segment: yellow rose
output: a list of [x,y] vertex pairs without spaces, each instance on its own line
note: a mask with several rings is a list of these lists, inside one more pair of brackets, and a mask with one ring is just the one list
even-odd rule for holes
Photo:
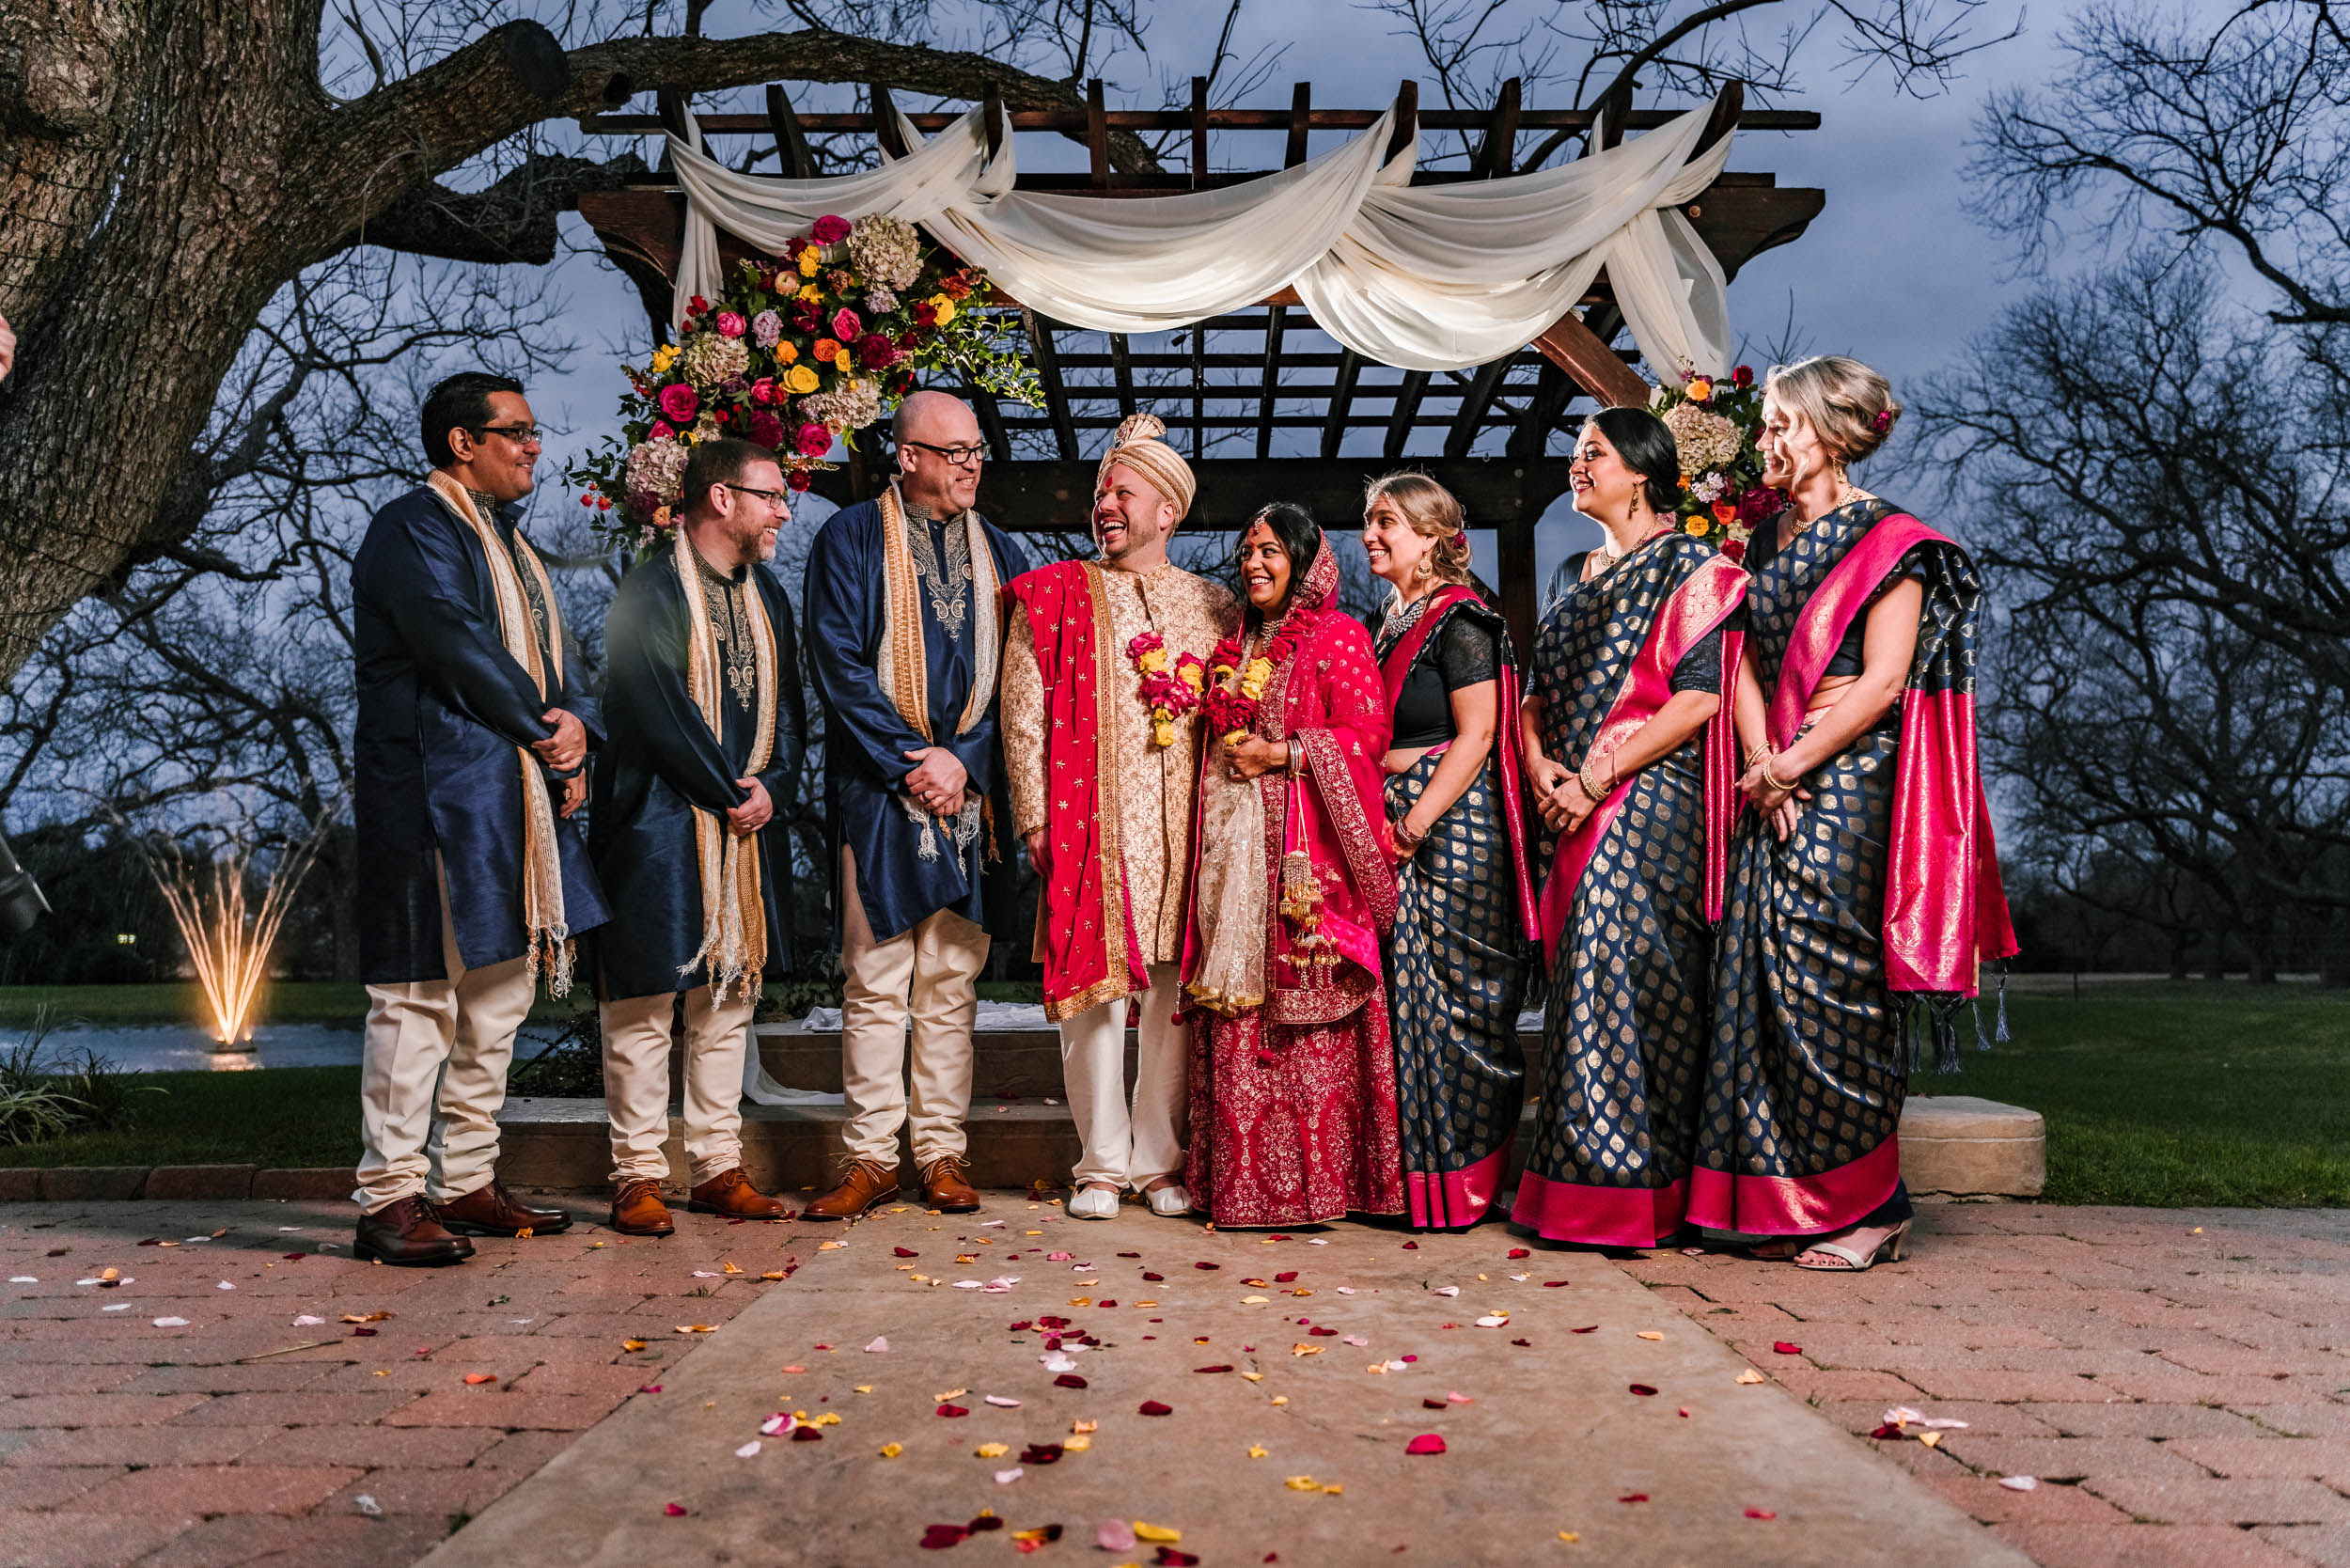
[[1163,649],[1149,650],[1136,661],[1138,669],[1146,673],[1156,673],[1164,671],[1167,666],[1167,658]]
[[655,374],[666,373],[675,362],[680,353],[676,345],[664,345],[657,349],[651,362],[651,368]]
[[1714,389],[1713,384],[1709,379],[1698,378],[1687,384],[1686,394],[1691,401],[1701,403],[1709,401]]
[[1153,725],[1153,744],[1160,748],[1171,746],[1175,739],[1174,729],[1170,722],[1159,722]]
[[1705,519],[1701,517],[1694,517],[1687,520],[1684,525],[1684,531],[1693,537],[1703,538],[1708,530]]
[[946,294],[942,293],[931,297],[926,303],[933,308],[935,323],[940,326],[949,324],[958,311],[955,302]]
[[811,247],[802,250],[797,266],[800,274],[803,277],[813,277],[821,268],[822,262],[821,256],[817,249]]
[[791,368],[784,377],[784,384],[792,394],[804,396],[816,392],[821,384],[817,372],[809,366],[800,365]]

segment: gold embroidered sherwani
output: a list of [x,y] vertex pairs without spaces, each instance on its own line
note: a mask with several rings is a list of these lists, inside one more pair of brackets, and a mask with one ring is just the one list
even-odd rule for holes
[[[1116,763],[1104,768],[1101,785],[1114,803],[1130,916],[1143,964],[1179,961],[1184,923],[1183,896],[1190,857],[1189,827],[1198,763],[1201,725],[1196,713],[1176,723],[1174,745],[1153,747],[1150,712],[1139,694],[1140,676],[1126,650],[1133,636],[1153,631],[1164,639],[1169,670],[1185,651],[1204,660],[1235,621],[1236,603],[1225,588],[1167,563],[1144,575],[1104,568],[1099,575],[1112,630],[1108,647],[1097,651],[1096,678],[1124,700],[1112,702],[1113,730],[1104,742]],[[1046,825],[1048,798],[1044,757],[1046,702],[1027,619],[1015,613],[1006,635],[1000,719],[1011,807],[1017,829],[1023,836]]]

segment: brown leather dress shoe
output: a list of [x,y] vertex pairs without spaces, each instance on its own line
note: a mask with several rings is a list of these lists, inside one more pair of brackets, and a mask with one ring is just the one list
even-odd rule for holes
[[944,1213],[965,1213],[977,1211],[980,1206],[979,1195],[966,1182],[963,1156],[942,1154],[923,1170],[925,1199],[929,1206]]
[[689,1189],[689,1212],[714,1214],[732,1218],[770,1220],[791,1217],[792,1211],[782,1200],[760,1193],[738,1166]]
[[897,1197],[900,1180],[894,1168],[873,1160],[857,1159],[851,1162],[838,1185],[804,1206],[802,1217],[814,1220],[842,1220],[857,1217],[879,1203]]
[[615,1196],[608,1223],[611,1229],[623,1234],[652,1237],[667,1236],[674,1232],[674,1225],[669,1211],[661,1199],[658,1182],[652,1178],[639,1177],[622,1181]]
[[409,1197],[362,1215],[357,1222],[353,1249],[354,1258],[401,1266],[434,1266],[461,1263],[473,1255],[473,1244],[436,1223],[430,1205],[420,1197]]
[[528,1231],[536,1235],[564,1231],[572,1222],[572,1215],[561,1209],[534,1207],[519,1201],[494,1179],[479,1189],[431,1204],[434,1218],[446,1230],[459,1234],[513,1236]]

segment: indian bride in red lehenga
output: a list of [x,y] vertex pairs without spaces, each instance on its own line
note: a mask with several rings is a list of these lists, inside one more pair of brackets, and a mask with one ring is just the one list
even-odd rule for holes
[[1190,1137],[1185,1182],[1197,1205],[1223,1226],[1291,1226],[1404,1209],[1395,1073],[1379,952],[1397,906],[1380,769],[1392,729],[1383,682],[1369,633],[1334,605],[1340,572],[1329,543],[1303,508],[1279,503],[1261,511],[1241,537],[1240,572],[1248,604],[1241,629],[1214,651],[1202,705],[1214,743],[1201,768],[1183,974],[1190,1006],[1201,1011],[1190,1070]]

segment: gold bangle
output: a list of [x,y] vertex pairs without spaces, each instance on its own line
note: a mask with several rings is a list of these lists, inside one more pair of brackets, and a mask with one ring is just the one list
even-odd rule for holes
[[1593,786],[1590,776],[1590,767],[1596,758],[1587,760],[1576,775],[1578,784],[1589,799],[1594,804],[1605,803],[1608,791]]
[[1800,780],[1800,775],[1795,782],[1782,782],[1774,775],[1767,760],[1761,767],[1762,780],[1771,792],[1792,795]]

